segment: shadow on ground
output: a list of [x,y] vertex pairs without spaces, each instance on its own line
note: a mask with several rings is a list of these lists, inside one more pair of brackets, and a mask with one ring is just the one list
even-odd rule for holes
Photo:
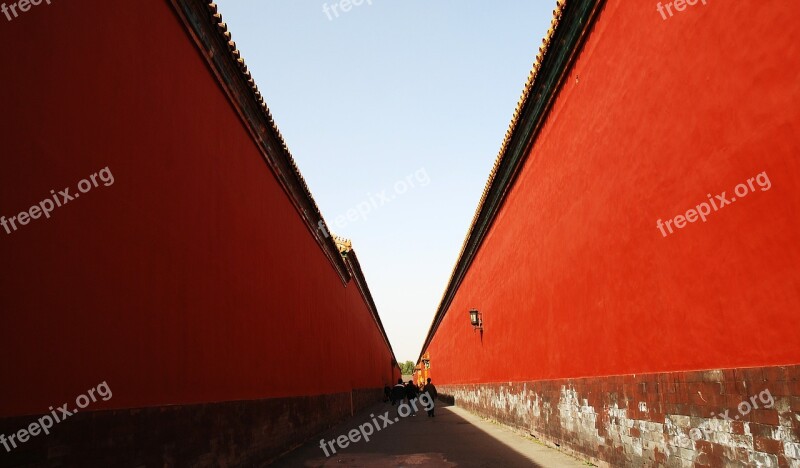
[[[532,460],[504,444],[450,410],[452,405],[439,401],[436,408],[436,417],[430,419],[423,410],[413,416],[399,417],[395,407],[388,403],[377,404],[358,413],[353,417],[323,433],[317,438],[274,462],[273,466],[302,467],[423,467],[540,467]],[[328,458],[320,447],[320,439],[332,440],[372,420],[372,414],[380,423],[382,430],[371,435],[369,443],[361,440],[343,449],[336,447],[337,453],[330,453]],[[380,415],[385,415],[387,411],[392,424],[384,428]]]

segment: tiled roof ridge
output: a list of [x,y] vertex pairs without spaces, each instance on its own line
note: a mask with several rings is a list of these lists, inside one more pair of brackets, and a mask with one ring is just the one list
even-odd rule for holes
[[218,30],[226,40],[228,48],[232,56],[239,66],[239,68],[251,89],[255,98],[277,137],[285,153],[289,163],[307,196],[312,202],[316,208],[320,219],[323,219],[315,202],[306,182],[299,169],[283,136],[274,120],[273,116],[266,103],[263,96],[258,87],[238,49],[227,26],[218,10],[217,4],[213,1],[209,1],[207,5],[209,11],[213,22]]

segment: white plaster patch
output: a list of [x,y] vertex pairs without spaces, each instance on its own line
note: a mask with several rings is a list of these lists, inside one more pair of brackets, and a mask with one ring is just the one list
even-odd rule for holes
[[786,442],[784,444],[784,452],[787,457],[793,459],[800,460],[800,444],[796,443]]
[[568,389],[562,385],[558,407],[561,425],[568,431],[578,433],[580,438],[589,441],[595,442],[602,439],[596,426],[597,414],[594,408],[588,405],[588,399],[579,400],[576,390],[573,388]]
[[761,452],[750,452],[749,457],[750,465],[758,467],[778,467],[778,458],[774,455]]

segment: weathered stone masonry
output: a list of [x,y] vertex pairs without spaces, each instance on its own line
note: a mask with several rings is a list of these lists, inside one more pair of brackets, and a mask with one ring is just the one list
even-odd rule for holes
[[[723,467],[733,466],[800,467],[800,366],[790,366],[631,375],[542,381],[441,386],[441,393],[454,399],[457,405],[556,445],[565,451],[603,466],[671,466],[680,467],[703,466]],[[725,414],[730,420],[716,415]]]

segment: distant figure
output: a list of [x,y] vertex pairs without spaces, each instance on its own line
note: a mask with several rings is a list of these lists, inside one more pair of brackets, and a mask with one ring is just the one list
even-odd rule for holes
[[434,411],[435,407],[434,403],[437,397],[437,391],[435,387],[431,382],[431,378],[427,378],[427,384],[423,388],[423,392],[427,394],[430,399],[431,403],[430,409],[427,411],[428,417],[435,417]]
[[[412,380],[409,380],[405,388],[406,392],[406,398],[409,404],[413,400],[417,399],[419,393],[417,388],[414,384]],[[416,411],[414,411],[412,416],[416,416]]]
[[396,402],[400,402],[405,398],[406,394],[405,387],[404,387],[402,379],[398,379],[398,383],[393,387],[390,394],[390,398],[393,406]]
[[384,388],[384,397],[383,402],[387,402],[390,401],[391,388],[387,385],[385,385]]

